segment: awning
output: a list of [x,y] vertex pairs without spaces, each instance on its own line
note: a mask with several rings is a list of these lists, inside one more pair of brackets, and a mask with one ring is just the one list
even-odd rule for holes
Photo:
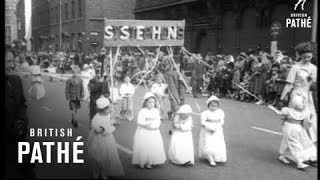
[[62,32],[62,35],[68,37],[72,36],[67,32]]

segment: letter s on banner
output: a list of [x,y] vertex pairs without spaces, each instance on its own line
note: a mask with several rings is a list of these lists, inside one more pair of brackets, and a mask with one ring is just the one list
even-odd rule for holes
[[121,40],[125,40],[129,39],[129,35],[130,35],[128,31],[129,31],[129,26],[124,26],[120,28],[121,33],[120,38]]
[[112,39],[114,34],[113,34],[112,30],[113,32],[113,27],[111,26],[106,26],[105,29],[104,38],[107,39]]

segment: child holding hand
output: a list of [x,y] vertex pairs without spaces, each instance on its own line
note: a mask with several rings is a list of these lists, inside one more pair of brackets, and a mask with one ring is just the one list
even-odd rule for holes
[[114,137],[112,133],[115,129],[110,119],[110,102],[107,98],[101,97],[96,102],[98,110],[97,114],[93,117],[88,139],[88,152],[89,158],[93,172],[93,178],[97,178],[108,179],[108,176],[120,176],[124,175],[123,168],[118,154],[117,145]]
[[152,168],[152,165],[164,164],[166,157],[163,144],[163,140],[159,129],[161,122],[159,109],[156,108],[156,98],[154,94],[150,92],[145,94],[144,99],[143,108],[139,111],[138,116],[137,122],[138,126],[134,136],[133,147],[133,151],[132,164],[137,164],[141,168],[145,167],[149,169]]
[[311,126],[311,114],[305,107],[303,102],[304,98],[300,95],[296,94],[291,100],[292,106],[291,108],[287,107],[283,107],[280,111],[271,105],[267,106],[278,115],[282,116],[284,120],[282,129],[283,133],[283,136],[279,151],[280,155],[278,158],[282,163],[287,164],[291,163],[286,158],[290,159],[296,163],[299,170],[304,170],[309,165],[304,163],[306,162],[314,166],[317,164],[317,151],[316,147],[308,135],[306,129]]
[[224,123],[224,116],[225,118],[224,112],[220,107],[219,99],[215,96],[211,96],[207,101],[208,110],[201,113],[201,122],[202,128],[200,132],[199,145],[199,157],[208,159],[211,166],[216,166],[216,162],[226,162],[227,158],[226,153],[226,146],[224,138],[223,129],[222,127]]
[[174,119],[174,124],[173,122],[174,129],[171,138],[168,154],[168,158],[172,163],[182,165],[193,165],[194,163],[194,149],[193,145],[192,128],[193,124],[192,123],[192,110],[190,106],[191,105],[186,104],[181,106],[177,112],[177,114]]

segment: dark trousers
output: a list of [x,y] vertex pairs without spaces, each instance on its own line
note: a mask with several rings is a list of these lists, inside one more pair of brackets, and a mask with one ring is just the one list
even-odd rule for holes
[[193,82],[192,91],[193,96],[195,96],[195,97],[200,95],[201,91],[201,88],[203,84],[203,80],[202,78],[199,78],[195,79],[195,82]]
[[92,99],[90,99],[90,124],[91,126],[91,122],[94,116],[97,112],[96,103],[95,104],[96,100]]

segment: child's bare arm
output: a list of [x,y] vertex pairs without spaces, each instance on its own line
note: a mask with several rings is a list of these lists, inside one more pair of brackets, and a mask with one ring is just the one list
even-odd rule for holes
[[270,109],[278,115],[283,115],[282,112],[277,109],[273,106],[272,105],[268,105],[269,110]]

